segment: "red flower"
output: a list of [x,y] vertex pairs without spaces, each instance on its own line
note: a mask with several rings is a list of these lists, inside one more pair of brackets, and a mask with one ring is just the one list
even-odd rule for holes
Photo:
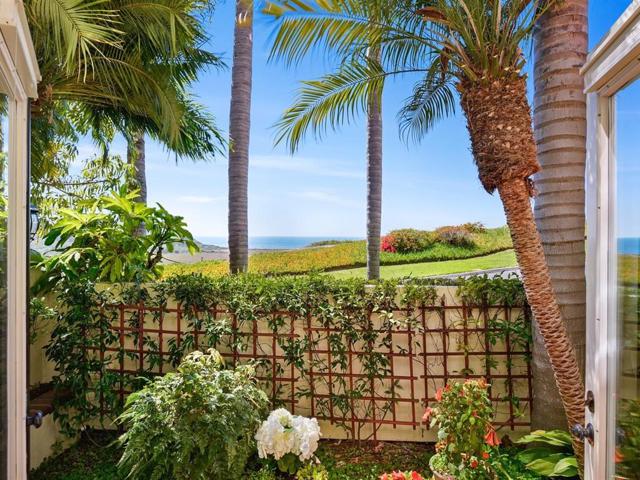
[[395,244],[396,240],[394,236],[392,235],[387,235],[382,238],[381,245],[381,249],[383,252],[396,253],[397,251]]
[[394,471],[393,473],[392,471],[392,479],[390,480],[406,480],[404,473],[398,471]]
[[422,418],[422,422],[427,423],[429,420],[433,412],[433,410],[431,407],[427,407]]
[[478,467],[478,460],[474,457],[472,457],[470,462],[470,466],[473,470],[474,469]]
[[424,480],[422,476],[418,473],[414,471],[412,471],[411,474],[411,480]]
[[489,459],[490,455],[488,452],[483,452],[482,454],[482,458],[486,460]]
[[443,390],[442,388],[438,388],[435,394],[435,398],[439,403],[442,399]]
[[624,456],[620,450],[616,448],[615,453],[614,459],[616,464],[621,463],[625,460]]
[[486,434],[484,438],[487,445],[494,447],[500,445],[500,441],[493,427],[489,426]]
[[450,384],[448,384],[444,387],[444,391],[449,392],[451,389],[452,388]]

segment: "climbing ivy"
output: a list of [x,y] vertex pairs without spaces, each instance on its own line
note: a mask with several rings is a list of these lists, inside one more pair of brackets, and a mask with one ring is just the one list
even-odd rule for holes
[[[163,367],[176,367],[186,354],[196,349],[212,348],[245,355],[234,359],[245,361],[252,347],[251,331],[258,319],[263,320],[267,331],[273,334],[285,360],[273,363],[264,359],[256,361],[259,374],[265,378],[264,387],[274,406],[281,405],[293,395],[297,398],[315,397],[315,416],[331,418],[351,436],[359,439],[368,418],[384,418],[395,405],[400,387],[398,381],[382,382],[391,372],[391,356],[387,354],[393,344],[393,332],[402,329],[421,333],[420,307],[439,305],[440,299],[434,280],[417,280],[393,281],[381,281],[373,284],[357,279],[335,279],[329,276],[267,277],[249,275],[214,278],[194,274],[170,277],[156,283],[100,286],[83,280],[61,282],[56,290],[56,300],[59,306],[56,322],[46,353],[59,372],[54,379],[55,387],[64,393],[65,403],[57,406],[55,414],[65,433],[72,434],[93,420],[108,421],[121,413],[123,396],[119,393],[137,391]],[[522,305],[524,295],[518,279],[476,277],[466,280],[439,282],[458,286],[458,293],[468,304],[514,306]],[[144,356],[141,360],[138,352],[123,345],[139,345],[139,322],[159,324],[168,309],[177,302],[182,312],[180,341],[173,336],[161,348],[157,336],[145,334],[142,340]],[[513,341],[528,341],[529,324],[524,317],[507,321],[498,314],[489,319],[492,342],[497,342],[508,334]],[[285,384],[270,380],[289,375],[292,367],[303,381],[295,392],[287,391]],[[359,376],[325,375],[330,370],[347,370],[351,357],[359,363]],[[289,335],[292,320],[307,326],[307,334],[298,336]],[[117,367],[124,359],[144,366],[133,371],[120,372]],[[120,319],[117,304],[129,304],[125,318]],[[123,336],[112,327],[122,320],[126,330]],[[330,353],[331,365],[326,355],[310,354],[324,348]],[[322,397],[314,396],[313,389],[331,393]],[[388,400],[375,402],[361,400],[372,396]],[[142,319],[136,305],[143,306],[147,317]],[[484,319],[467,319],[480,324]],[[487,362],[493,361],[487,352]]]

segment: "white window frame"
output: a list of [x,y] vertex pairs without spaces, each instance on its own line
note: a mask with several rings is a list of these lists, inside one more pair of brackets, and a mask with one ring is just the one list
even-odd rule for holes
[[40,75],[27,23],[22,0],[0,0],[0,73],[9,91],[8,173],[7,272],[7,339],[6,365],[7,397],[7,479],[12,480],[24,480],[28,479],[27,464],[27,429],[26,425],[28,380],[27,375],[27,288],[28,242],[29,120],[30,98],[37,98],[37,85]]
[[594,412],[586,411],[586,422],[593,424],[595,437],[593,445],[586,443],[585,476],[587,480],[600,480],[611,478],[614,469],[615,429],[609,422],[614,404],[609,398],[611,383],[616,377],[617,341],[616,302],[617,277],[615,207],[616,190],[615,157],[615,94],[640,75],[640,0],[634,0],[598,46],[591,53],[583,69],[588,113],[586,181],[587,254],[586,261],[587,289],[587,340],[586,383],[587,389],[592,391],[595,399]]

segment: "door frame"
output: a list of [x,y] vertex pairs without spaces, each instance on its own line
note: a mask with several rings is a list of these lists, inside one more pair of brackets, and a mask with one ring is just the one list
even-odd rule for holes
[[6,382],[7,386],[7,479],[12,480],[26,480],[28,475],[27,468],[27,430],[26,426],[28,381],[27,358],[28,243],[29,193],[29,118],[30,98],[37,98],[37,85],[40,75],[23,5],[22,0],[0,0],[0,72],[9,90],[8,127],[8,157],[7,284]]
[[640,76],[640,0],[634,0],[601,42],[589,56],[583,70],[587,100],[586,222],[587,333],[586,388],[593,392],[595,400],[593,412],[586,408],[586,421],[594,426],[594,441],[592,445],[587,442],[585,446],[585,479],[596,480],[609,479],[614,467],[615,430],[608,422],[615,404],[609,397],[611,383],[615,377],[615,362],[617,358],[616,328],[616,296],[617,280],[615,205],[616,193],[615,94]]

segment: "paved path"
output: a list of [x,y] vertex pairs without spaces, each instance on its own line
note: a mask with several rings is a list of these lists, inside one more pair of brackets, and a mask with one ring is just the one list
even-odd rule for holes
[[512,268],[500,268],[485,270],[479,270],[475,271],[451,274],[443,275],[429,276],[424,278],[439,278],[456,279],[462,277],[468,277],[482,275],[486,275],[490,277],[499,276],[497,275],[507,278],[514,274],[520,277],[520,270],[517,266]]

